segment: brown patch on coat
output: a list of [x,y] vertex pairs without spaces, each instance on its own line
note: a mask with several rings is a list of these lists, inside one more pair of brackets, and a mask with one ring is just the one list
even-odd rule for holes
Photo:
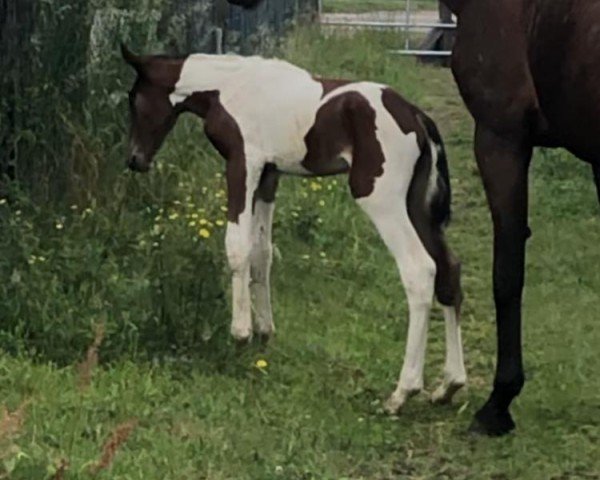
[[238,223],[239,217],[246,207],[246,185],[247,171],[244,140],[238,124],[221,103],[219,98],[220,92],[215,90],[195,93],[186,99],[184,103],[186,110],[196,114],[205,120],[204,127],[206,136],[220,154],[226,161],[226,174],[228,198],[228,207],[227,218],[229,222]]
[[[315,122],[305,138],[308,153],[301,164],[314,175],[332,175],[350,171],[350,188],[354,198],[366,197],[373,192],[375,179],[383,174],[384,155],[376,134],[376,113],[367,100],[359,92],[348,92],[333,98],[320,107],[317,113]],[[352,169],[341,156],[345,152],[352,153]]]

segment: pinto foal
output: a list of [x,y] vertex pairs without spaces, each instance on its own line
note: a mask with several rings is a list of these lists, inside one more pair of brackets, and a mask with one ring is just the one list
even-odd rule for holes
[[231,333],[239,341],[249,340],[254,333],[268,338],[274,331],[270,294],[270,272],[272,257],[271,232],[278,177],[283,173],[308,176],[348,173],[351,193],[373,222],[397,263],[408,297],[410,320],[405,360],[397,388],[387,403],[388,411],[397,412],[409,397],[422,389],[428,320],[434,293],[443,306],[446,325],[447,349],[444,381],[432,396],[435,402],[447,402],[466,381],[459,321],[461,297],[459,265],[446,245],[443,230],[450,217],[450,186],[443,144],[435,124],[424,114],[388,87],[373,83],[316,79],[304,70],[285,62],[254,57],[195,55],[178,59],[160,56],[136,56],[123,47],[123,58],[136,70],[138,77],[130,94],[131,128],[129,168],[136,171],[148,172],[153,157],[182,112],[191,112],[203,118],[207,137],[225,159],[228,196],[227,256],[232,273],[233,311]]

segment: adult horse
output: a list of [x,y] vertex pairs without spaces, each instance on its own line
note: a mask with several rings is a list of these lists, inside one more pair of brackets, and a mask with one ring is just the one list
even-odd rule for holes
[[[462,96],[476,123],[474,144],[477,162],[486,192],[494,226],[494,267],[493,274],[497,329],[497,365],[493,391],[488,401],[476,414],[473,429],[491,435],[504,435],[515,427],[509,411],[510,403],[520,392],[524,384],[521,338],[521,306],[524,281],[525,245],[530,233],[528,226],[528,174],[533,148],[537,146],[565,148],[591,165],[600,201],[600,59],[600,0],[443,0],[458,18],[457,38],[452,58],[452,70]],[[235,4],[249,8],[257,5],[262,0],[229,0]]]

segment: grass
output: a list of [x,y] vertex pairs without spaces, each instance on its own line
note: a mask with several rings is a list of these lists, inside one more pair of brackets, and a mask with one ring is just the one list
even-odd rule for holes
[[[323,0],[323,11],[327,13],[361,13],[375,11],[393,11],[404,10],[406,7],[406,2],[402,0]],[[438,2],[435,0],[411,0],[411,8],[415,9],[437,9]]]
[[[531,226],[534,233],[529,248],[524,334],[528,384],[513,409],[519,428],[516,434],[500,439],[473,438],[464,433],[474,412],[487,396],[493,372],[495,344],[490,278],[491,258],[491,223],[471,151],[472,125],[448,71],[417,65],[414,61],[387,56],[384,49],[394,38],[371,33],[341,38],[300,30],[286,43],[281,55],[319,74],[335,77],[366,78],[391,84],[430,113],[442,128],[448,148],[455,199],[450,241],[464,263],[465,302],[463,324],[469,386],[450,407],[432,407],[424,394],[413,399],[398,419],[381,414],[381,403],[392,390],[401,365],[406,331],[406,303],[393,263],[373,229],[343,189],[328,180],[317,197],[325,200],[327,208],[317,211],[322,222],[312,222],[311,211],[300,212],[301,223],[290,223],[307,187],[301,180],[288,178],[282,184],[275,233],[277,252],[273,275],[274,307],[278,336],[266,350],[254,345],[241,351],[223,340],[214,354],[206,355],[207,344],[198,341],[197,350],[164,356],[125,354],[114,358],[108,352],[115,332],[108,331],[99,352],[100,363],[88,386],[82,386],[76,366],[62,366],[38,355],[0,353],[0,399],[15,416],[3,422],[0,408],[0,477],[23,480],[54,478],[262,480],[277,479],[551,479],[558,480],[599,478],[600,389],[597,316],[600,220],[589,168],[562,152],[540,152],[533,165]],[[439,380],[443,363],[443,324],[436,310],[431,327],[425,387],[431,391]],[[159,157],[166,169],[135,181],[157,186],[172,159],[189,157],[192,142],[177,144],[190,131],[182,124]],[[209,184],[223,164],[201,142],[196,155],[203,158],[202,170],[190,169],[199,185]],[[112,444],[116,451],[106,468],[97,469]],[[255,367],[258,359],[269,362],[265,369]],[[220,245],[218,262],[226,262]],[[1,425],[18,425],[3,433]],[[220,320],[224,327],[228,320],[226,311]],[[218,246],[223,232],[215,233]]]

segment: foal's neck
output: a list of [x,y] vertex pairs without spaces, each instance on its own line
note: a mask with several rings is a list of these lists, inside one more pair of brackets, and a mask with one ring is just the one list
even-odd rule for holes
[[175,105],[183,102],[190,97],[194,95],[199,95],[204,93],[221,91],[223,87],[235,77],[247,63],[248,59],[244,57],[232,55],[214,55],[196,54],[188,57],[183,63],[179,80],[176,84],[173,92],[170,96],[171,102]]

